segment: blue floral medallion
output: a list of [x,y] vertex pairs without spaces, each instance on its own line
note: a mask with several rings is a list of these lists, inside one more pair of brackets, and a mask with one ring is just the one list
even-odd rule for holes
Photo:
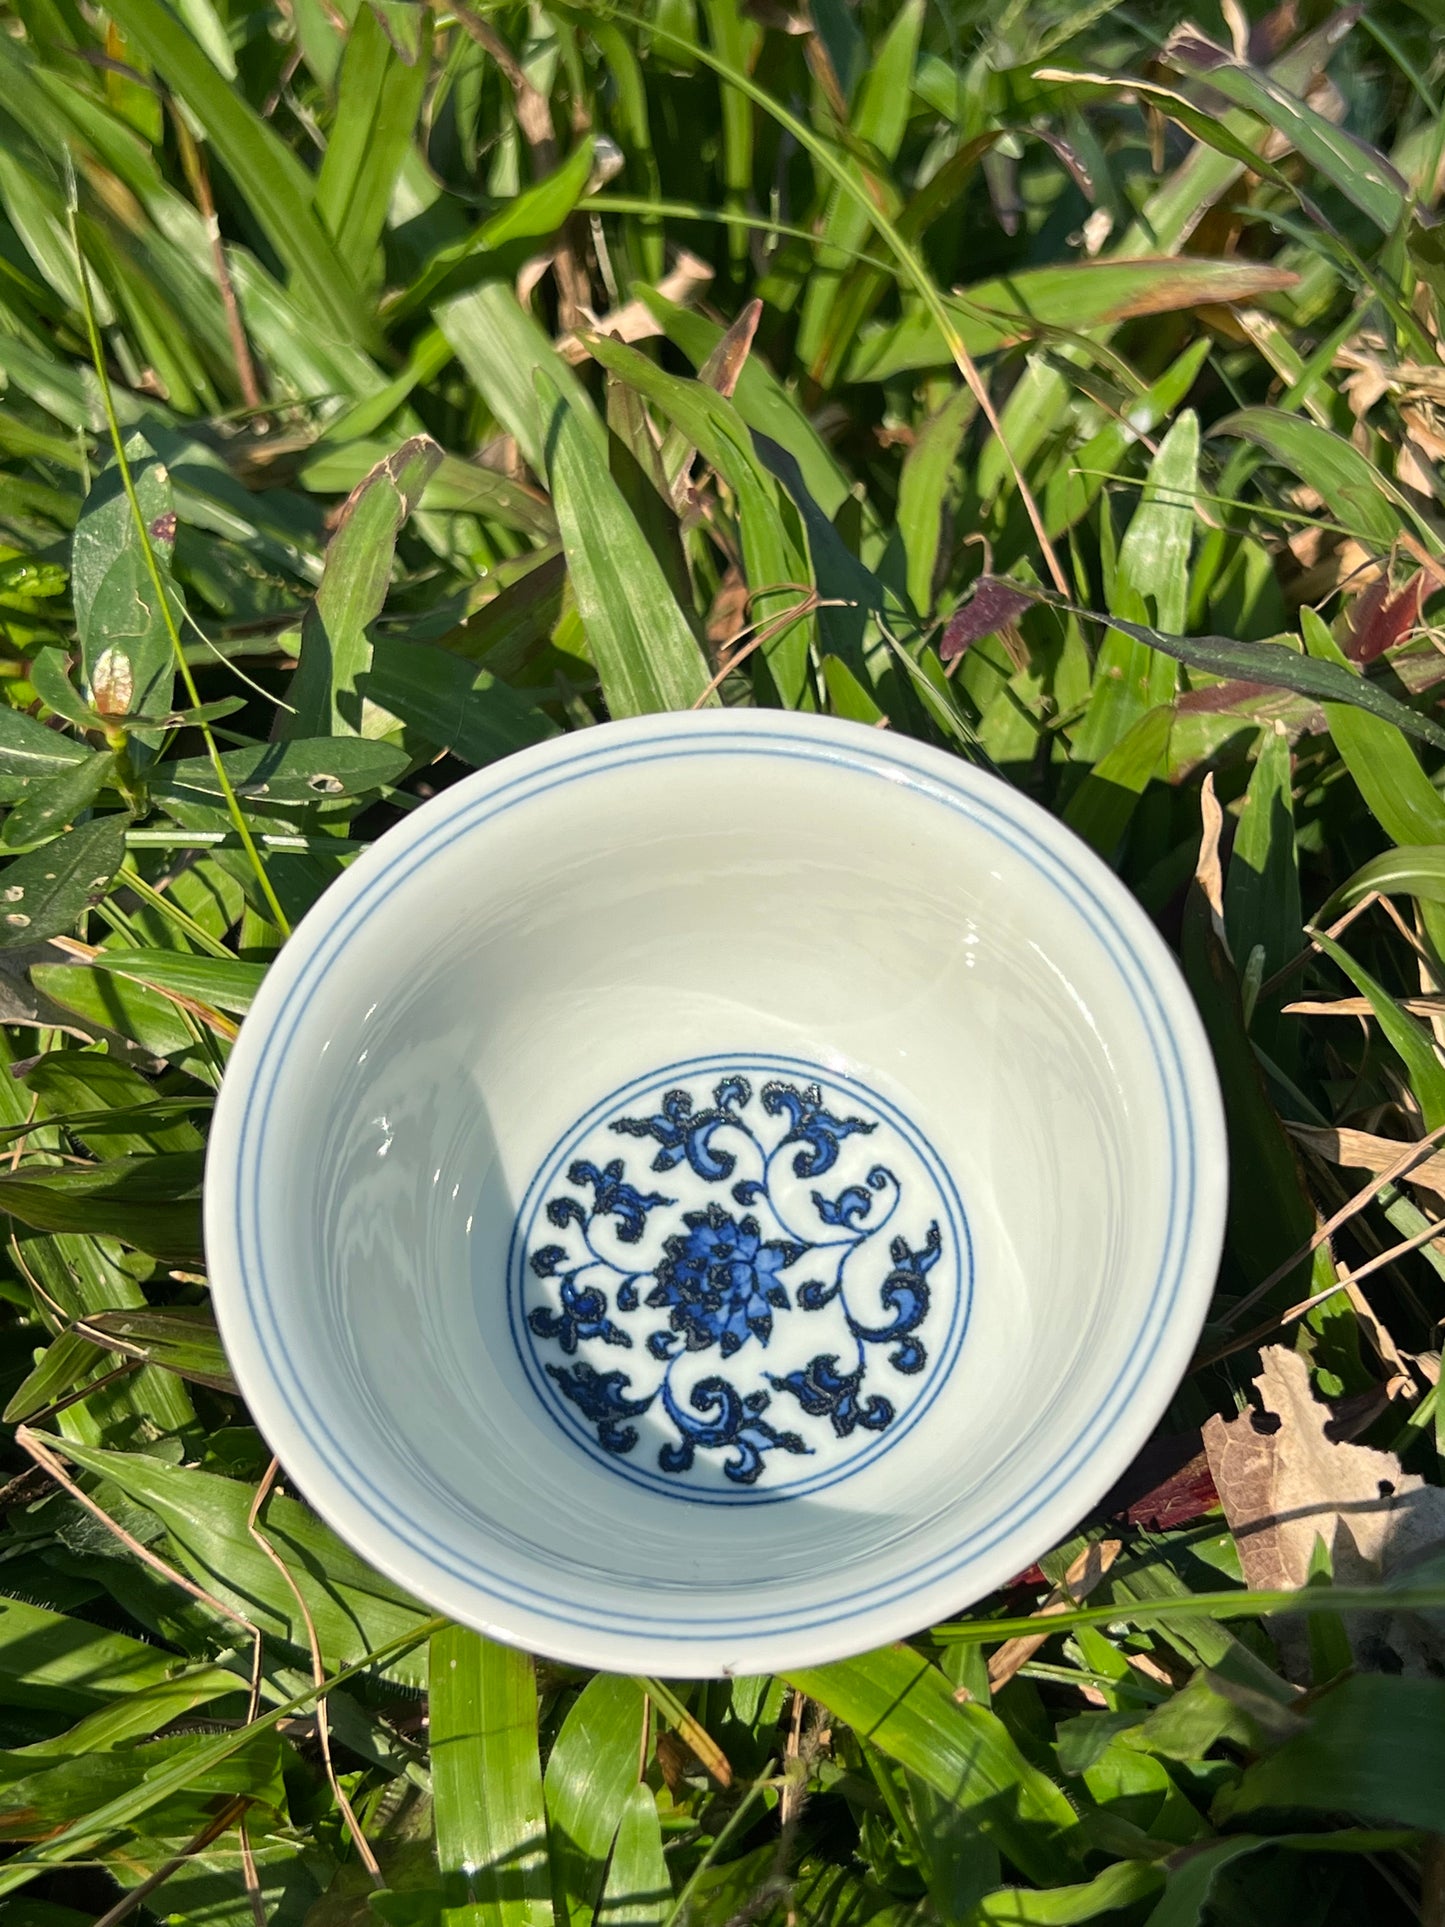
[[595,1458],[637,1482],[691,1500],[777,1499],[816,1490],[856,1471],[903,1436],[926,1410],[958,1352],[968,1314],[973,1259],[961,1200],[930,1144],[895,1107],[851,1078],[787,1059],[738,1057],[679,1064],[622,1088],[566,1134],[532,1183],[513,1233],[509,1281],[512,1331],[529,1380],[556,1421]]

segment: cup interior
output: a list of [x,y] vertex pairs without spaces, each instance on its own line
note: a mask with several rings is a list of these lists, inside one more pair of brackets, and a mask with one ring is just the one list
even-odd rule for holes
[[1006,787],[926,749],[855,728],[747,713],[599,729],[464,781],[366,855],[288,945],[241,1040],[223,1098],[208,1225],[222,1328],[261,1425],[313,1502],[381,1567],[459,1617],[561,1658],[674,1672],[719,1672],[858,1649],[967,1604],[1043,1551],[1109,1485],[1158,1417],[1196,1337],[1218,1251],[1224,1157],[1208,1053],[1168,952],[1101,863]]

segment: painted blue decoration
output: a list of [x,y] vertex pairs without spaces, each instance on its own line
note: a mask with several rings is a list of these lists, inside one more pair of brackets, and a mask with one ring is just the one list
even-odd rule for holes
[[630,1085],[593,1110],[558,1146],[530,1189],[512,1241],[513,1331],[531,1382],[559,1423],[592,1454],[638,1481],[686,1497],[786,1497],[857,1469],[920,1416],[963,1334],[969,1263],[961,1204],[927,1143],[897,1111],[855,1082],[804,1064],[765,1058],[692,1062]]

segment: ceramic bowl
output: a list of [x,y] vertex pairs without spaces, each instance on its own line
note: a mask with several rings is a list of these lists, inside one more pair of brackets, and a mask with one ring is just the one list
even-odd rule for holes
[[1070,833],[1004,783],[930,747],[858,725],[773,712],[719,710],[606,725],[550,741],[458,783],[387,833],[325,895],[280,953],[235,1047],[210,1139],[206,1225],[213,1298],[235,1374],[262,1432],[314,1507],[377,1568],[456,1620],[564,1662],[669,1676],[765,1673],[854,1653],[936,1622],[1006,1582],[1070,1530],[1124,1470],[1163,1412],[1196,1343],[1221,1248],[1226,1162],[1218,1089],[1198,1018],[1169,951],[1113,874]]

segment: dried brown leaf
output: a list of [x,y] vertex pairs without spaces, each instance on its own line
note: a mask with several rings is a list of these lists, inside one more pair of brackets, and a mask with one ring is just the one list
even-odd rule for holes
[[1224,814],[1215,792],[1214,773],[1210,771],[1206,774],[1201,787],[1201,843],[1195,871],[1195,878],[1210,908],[1215,933],[1228,955],[1228,946],[1224,931],[1222,891],[1222,871],[1219,853]]
[[754,340],[763,309],[762,300],[754,299],[746,305],[707,357],[698,373],[698,379],[726,398],[732,398]]
[[[594,325],[595,332],[603,337],[611,336],[630,344],[659,335],[662,327],[645,303],[634,299],[598,318]],[[713,276],[713,269],[705,262],[682,248],[672,269],[658,284],[657,293],[677,305],[690,306]],[[555,343],[557,351],[567,363],[576,366],[590,358],[590,350],[575,332],[565,332]]]
[[[1395,1166],[1408,1145],[1400,1140],[1382,1137],[1358,1130],[1315,1127],[1289,1122],[1286,1128],[1297,1141],[1330,1163],[1371,1172],[1384,1172]],[[1406,1181],[1445,1200],[1445,1152],[1437,1152],[1403,1175]],[[1408,1003],[1418,1004],[1424,1000],[1412,999]]]
[[[1297,1589],[1308,1582],[1316,1539],[1322,1539],[1330,1556],[1335,1582],[1346,1587],[1376,1584],[1445,1546],[1445,1491],[1402,1469],[1395,1455],[1331,1437],[1329,1407],[1314,1398],[1304,1357],[1282,1346],[1262,1351],[1263,1370],[1255,1381],[1261,1408],[1231,1421],[1212,1416],[1202,1429],[1206,1456],[1251,1589]],[[1441,1630],[1401,1615],[1374,1615],[1349,1629],[1358,1659],[1378,1664],[1385,1647],[1410,1671],[1434,1671],[1445,1657]],[[1295,1671],[1303,1659],[1302,1632],[1280,1621],[1275,1633],[1286,1663]]]
[[[1098,1585],[1120,1554],[1121,1541],[1106,1540],[1089,1544],[1070,1565],[1062,1583],[1039,1610],[1037,1617],[1043,1620],[1083,1601]],[[1037,1634],[1016,1637],[1000,1644],[987,1663],[990,1691],[997,1692],[1043,1647],[1050,1635],[1046,1629]],[[961,1689],[955,1698],[967,1697],[966,1689]]]

